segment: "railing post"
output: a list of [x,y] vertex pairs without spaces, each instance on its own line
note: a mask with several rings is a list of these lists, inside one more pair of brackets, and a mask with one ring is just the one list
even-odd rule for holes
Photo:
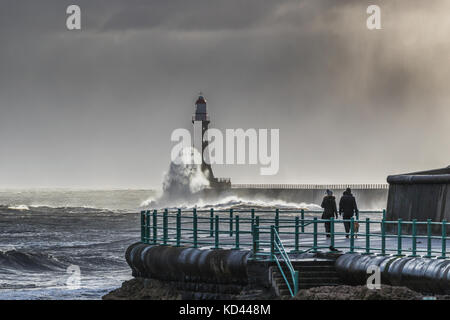
[[305,232],[304,227],[304,209],[302,209],[301,212],[301,232],[303,233]]
[[163,214],[163,245],[167,245],[168,233],[168,209],[165,209],[164,213]]
[[219,249],[219,231],[220,233],[219,226],[219,217],[217,214],[215,217],[215,229],[214,227],[215,235],[215,244],[214,249]]
[[146,226],[145,211],[141,211],[141,241],[142,243],[146,243]]
[[195,207],[193,210],[193,247],[196,248],[198,247],[198,243],[197,242],[198,238],[197,221],[197,211]]
[[353,253],[354,251],[354,217],[351,217],[350,222],[350,253]]
[[275,239],[275,226],[272,225],[270,231],[271,231],[270,236],[271,234],[270,249],[270,254],[271,252],[270,259],[272,261],[274,261],[274,257],[275,251],[274,253],[275,245],[274,243]]
[[239,215],[236,215],[235,218],[235,248],[233,249],[239,250],[240,246],[239,240],[240,242],[239,235]]
[[253,227],[252,233],[253,237],[253,252],[256,254],[259,250],[259,216],[257,216],[255,220],[255,224]]
[[255,223],[255,210],[253,209],[251,209],[251,213],[250,228],[252,232],[253,230],[253,226]]
[[157,210],[154,210],[153,213],[153,243],[156,244],[157,244]]
[[397,256],[403,256],[402,253],[402,218],[398,219],[397,230]]
[[413,219],[412,222],[412,254],[409,256],[412,257],[417,257],[417,219]]
[[428,258],[432,258],[433,257],[431,252],[432,250],[432,244],[431,223],[432,219],[427,219],[427,255],[424,257]]
[[214,208],[211,208],[210,211],[210,237],[213,237],[214,235]]
[[312,252],[314,252],[314,253],[318,251],[318,240],[317,242],[318,234],[317,217],[314,217],[313,220],[313,245]]
[[230,209],[229,212],[229,234],[231,238],[233,235],[233,209]]
[[335,228],[334,219],[332,216],[330,219],[330,246],[333,247],[334,247],[335,241],[334,226]]
[[386,242],[385,225],[385,220],[384,218],[381,222],[381,251],[380,255],[382,256],[386,255]]
[[383,220],[387,219],[386,218],[386,209],[383,209],[382,221]]
[[149,244],[150,238],[150,224],[151,220],[150,215],[150,210],[147,210],[146,214],[145,215],[145,241],[146,241],[145,243]]
[[294,295],[296,296],[298,292],[299,288],[298,289],[299,284],[298,281],[299,283],[298,279],[299,275],[297,274],[300,273],[296,270],[294,273]]
[[260,231],[259,233],[260,219],[258,215],[255,220],[257,228],[256,237],[257,235],[256,247],[257,245],[257,251],[259,251],[260,247]]
[[178,248],[181,244],[181,209],[178,209],[176,219],[176,245]]
[[277,232],[279,232],[279,210],[277,207],[275,214],[275,227]]
[[365,254],[369,255],[370,253],[370,218],[366,218],[366,250]]
[[299,218],[297,215],[295,218],[295,246],[294,250],[295,252],[299,252]]
[[441,242],[441,256],[438,258],[441,259],[446,259],[446,224],[447,224],[446,220],[443,220],[441,225],[442,229]]

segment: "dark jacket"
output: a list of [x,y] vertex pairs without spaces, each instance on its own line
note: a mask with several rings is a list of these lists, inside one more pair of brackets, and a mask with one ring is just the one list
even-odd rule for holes
[[336,202],[336,200],[334,196],[325,196],[323,199],[321,206],[324,210],[322,217],[322,219],[329,219],[333,217],[334,215],[337,219],[338,216]]
[[353,215],[358,213],[358,210],[355,198],[350,192],[350,194],[345,192],[343,196],[341,198],[339,204],[339,214],[342,214],[342,212],[345,217],[352,217]]

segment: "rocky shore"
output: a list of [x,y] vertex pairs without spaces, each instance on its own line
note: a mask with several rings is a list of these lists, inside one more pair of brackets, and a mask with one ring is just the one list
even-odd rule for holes
[[[299,300],[423,300],[425,296],[406,287],[399,287],[386,285],[382,285],[380,290],[371,290],[366,287],[368,286],[355,286],[341,285],[339,286],[327,286],[311,288],[307,290],[300,290],[298,294],[294,299]],[[432,298],[449,300],[450,296],[435,296]]]
[[181,293],[162,282],[157,280],[140,278],[135,278],[124,282],[120,288],[114,290],[102,297],[103,300],[181,300],[182,296]]
[[[294,299],[297,300],[420,300],[425,299],[450,300],[450,296],[438,295],[431,297],[422,294],[405,287],[399,287],[382,285],[380,290],[371,290],[364,286],[355,286],[341,285],[339,286],[329,286],[317,287],[305,290],[301,290]],[[182,300],[184,293],[167,283],[151,279],[136,278],[124,282],[121,287],[103,296],[104,300]],[[241,298],[247,300],[256,299],[267,299],[271,297],[266,293],[261,292],[260,294],[247,295],[244,293]]]

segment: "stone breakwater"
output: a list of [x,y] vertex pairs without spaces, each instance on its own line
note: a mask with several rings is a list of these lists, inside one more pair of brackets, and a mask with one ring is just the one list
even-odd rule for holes
[[[371,290],[364,286],[356,286],[342,285],[340,286],[325,286],[312,288],[304,290],[300,290],[294,300],[422,300],[428,296],[422,294],[405,287],[382,285],[380,290]],[[178,289],[172,284],[158,280],[138,278],[123,282],[122,286],[102,297],[105,300],[177,300],[188,299],[192,297],[191,293]],[[234,300],[273,299],[278,299],[277,297],[268,295],[265,293],[261,292],[258,294],[243,293],[229,298]],[[432,297],[439,300],[450,300],[450,295],[437,295]]]
[[[153,245],[138,242],[129,246],[125,256],[135,279],[123,283],[122,287],[105,296],[104,299],[200,299],[215,300],[292,299],[276,263],[269,260],[253,259],[251,250],[207,249]],[[450,261],[443,259],[433,259],[387,256],[375,256],[356,254],[345,254],[337,252],[319,253],[304,253],[291,256],[292,267],[298,272],[298,285],[300,289],[296,299],[353,299],[358,300],[387,299],[398,300],[421,299],[425,296],[432,296],[447,300]],[[367,271],[369,266],[379,267],[382,288],[369,290],[366,285],[368,275]]]

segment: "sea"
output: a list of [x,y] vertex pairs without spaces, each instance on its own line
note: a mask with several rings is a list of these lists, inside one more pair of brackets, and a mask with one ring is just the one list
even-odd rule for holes
[[[79,190],[57,189],[38,189],[36,190],[0,190],[0,299],[46,299],[71,299],[94,300],[121,286],[123,282],[132,278],[131,271],[125,260],[126,247],[140,239],[140,211],[149,207],[161,194],[155,190]],[[201,208],[214,207],[222,209],[267,208],[292,208],[321,209],[315,204],[252,201],[248,201],[234,197],[227,197],[212,203],[200,203],[195,205]]]

